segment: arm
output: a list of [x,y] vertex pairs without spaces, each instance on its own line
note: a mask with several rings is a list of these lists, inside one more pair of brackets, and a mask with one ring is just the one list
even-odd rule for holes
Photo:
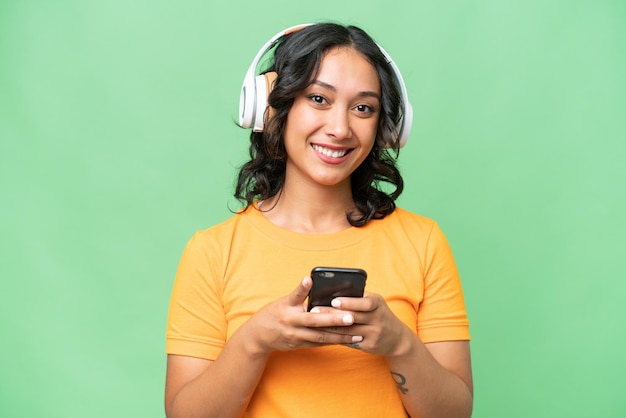
[[470,417],[473,403],[473,389],[469,345],[468,341],[454,341],[425,344],[389,310],[383,298],[379,295],[366,293],[365,298],[338,298],[333,301],[333,306],[342,310],[354,312],[355,325],[339,331],[363,336],[364,340],[357,345],[350,346],[375,354],[384,356],[400,393],[402,401],[409,415],[415,418]]
[[404,347],[392,355],[386,356],[390,370],[400,392],[405,408],[412,417],[471,417],[473,402],[473,387],[469,345],[469,341],[454,341],[423,344],[416,335],[409,331],[406,339],[402,342]]
[[267,356],[253,354],[245,343],[242,332],[237,332],[226,345],[217,360],[213,361],[183,356],[169,355],[167,362],[165,405],[167,418],[178,417],[210,417],[214,416],[233,417],[239,416],[245,409],[259,380],[265,366]]
[[168,356],[166,382],[165,407],[168,418],[181,417],[189,418],[200,417],[217,417],[224,418],[240,416],[245,410],[263,373],[269,354],[275,350],[290,350],[329,344],[347,344],[355,341],[352,336],[328,332],[318,327],[345,327],[353,323],[353,316],[341,311],[324,314],[317,314],[306,312],[303,305],[311,285],[311,279],[307,276],[292,293],[264,307],[254,315],[227,341],[222,352],[215,361],[172,355]]

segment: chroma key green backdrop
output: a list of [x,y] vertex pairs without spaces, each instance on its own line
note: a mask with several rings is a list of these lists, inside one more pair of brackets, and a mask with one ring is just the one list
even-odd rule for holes
[[87,0],[28,1],[2,0],[0,12],[0,417],[163,417],[164,335],[170,289],[182,249],[192,233],[231,216],[234,170],[245,160],[248,133],[235,126],[242,77],[259,47],[276,32],[299,23],[333,20],[362,26],[391,54],[404,75],[416,115],[412,136],[399,157],[407,187],[398,204],[438,220],[451,242],[463,279],[471,322],[473,362],[476,389],[474,418],[626,417],[624,389],[626,332],[626,3],[622,0],[431,1],[409,0],[251,2]]

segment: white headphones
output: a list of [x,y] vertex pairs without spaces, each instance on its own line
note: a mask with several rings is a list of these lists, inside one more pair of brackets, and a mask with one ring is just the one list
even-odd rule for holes
[[[263,45],[256,55],[245,75],[240,97],[239,112],[239,125],[244,128],[252,128],[257,132],[262,132],[264,128],[267,105],[267,98],[271,90],[276,77],[276,73],[269,73],[257,75],[257,67],[263,56],[287,35],[314,24],[304,24],[291,27],[278,33]],[[401,91],[403,112],[400,121],[396,127],[400,148],[405,145],[411,130],[413,116],[412,107],[409,101],[404,81],[398,68],[386,51],[379,44],[378,46],[392,69],[398,85]]]

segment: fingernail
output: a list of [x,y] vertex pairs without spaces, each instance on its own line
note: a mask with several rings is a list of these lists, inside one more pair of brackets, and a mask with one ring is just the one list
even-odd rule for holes
[[315,307],[311,309],[310,312],[315,313],[319,313],[322,311],[319,308]]
[[352,324],[353,320],[353,319],[352,315],[348,314],[344,316],[343,315],[342,320],[344,324]]
[[331,305],[336,308],[339,308],[341,305],[341,301],[337,299],[333,299],[331,302]]
[[363,340],[363,336],[354,336],[352,337],[352,341],[353,343],[362,342]]

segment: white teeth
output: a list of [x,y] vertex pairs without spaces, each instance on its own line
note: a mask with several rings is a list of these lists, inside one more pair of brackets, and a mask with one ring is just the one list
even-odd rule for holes
[[311,146],[318,152],[326,156],[333,158],[339,158],[344,156],[349,152],[346,150],[331,150],[315,144]]

